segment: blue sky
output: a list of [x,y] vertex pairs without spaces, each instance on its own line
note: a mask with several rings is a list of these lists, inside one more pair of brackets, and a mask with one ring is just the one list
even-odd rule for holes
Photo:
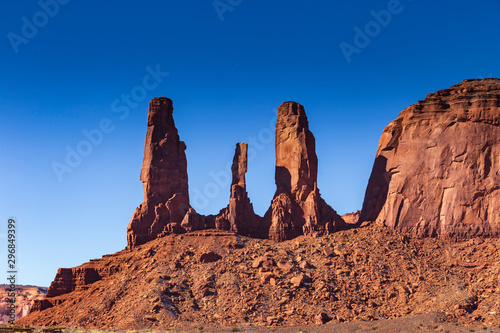
[[[148,101],[155,96],[168,96],[174,101],[174,117],[182,140],[186,141],[191,202],[200,213],[216,213],[228,203],[227,165],[231,162],[236,142],[249,141],[252,151],[247,178],[249,194],[257,213],[264,214],[274,194],[274,122],[277,106],[291,99],[304,105],[316,140],[319,163],[319,188],[326,201],[341,214],[360,209],[382,129],[405,108],[434,91],[445,88],[469,78],[499,77],[499,30],[500,2],[495,0],[464,1],[389,0],[315,1],[202,0],[196,1],[119,1],[44,0],[39,1],[11,1],[4,5],[0,14],[0,140],[1,144],[0,175],[0,245],[5,259],[0,260],[0,269],[6,273],[6,226],[8,217],[15,217],[18,228],[18,283],[49,286],[59,267],[73,267],[94,258],[123,249],[126,244],[126,228],[132,214],[144,197],[139,177],[143,153]],[[80,151],[84,156],[68,158],[68,151]],[[55,173],[54,165],[67,167]]]

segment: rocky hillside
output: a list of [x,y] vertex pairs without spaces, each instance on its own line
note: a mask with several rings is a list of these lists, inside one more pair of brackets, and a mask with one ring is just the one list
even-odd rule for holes
[[[236,327],[263,325],[290,325],[313,324],[401,317],[420,313],[439,312],[449,320],[464,322],[480,321],[489,325],[500,325],[500,239],[476,239],[454,243],[434,238],[421,239],[408,234],[402,234],[384,226],[371,224],[317,238],[305,236],[279,243],[269,240],[247,238],[215,230],[167,236],[147,243],[133,250],[125,250],[82,265],[74,269],[70,279],[55,279],[49,290],[59,290],[70,281],[75,291],[47,298],[38,304],[43,311],[36,311],[17,322],[24,324],[116,329],[185,327],[191,325],[222,325]],[[89,272],[98,272],[103,276],[100,280],[86,284],[84,277]]]
[[[34,300],[39,300],[44,298],[47,291],[46,287],[27,286],[17,285],[16,288],[16,318],[22,318],[28,314],[33,304]],[[8,293],[10,288],[8,285],[0,285],[0,323],[8,323],[9,319],[9,313],[8,309],[10,297],[8,297]]]

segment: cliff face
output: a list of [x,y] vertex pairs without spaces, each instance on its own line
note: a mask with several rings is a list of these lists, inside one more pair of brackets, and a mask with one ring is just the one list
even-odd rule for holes
[[480,80],[466,80],[455,86],[428,95],[425,99],[407,108],[384,129],[379,145],[373,169],[366,192],[360,221],[376,220],[392,228],[413,233],[419,236],[436,236],[448,238],[471,238],[475,236],[499,236],[500,229],[500,79],[484,79]]
[[132,248],[157,238],[165,230],[175,230],[181,223],[189,207],[187,164],[185,152],[186,146],[184,142],[180,140],[173,118],[173,105],[170,99],[163,97],[151,99],[149,106],[149,110],[147,123],[148,127],[145,142],[145,148],[142,169],[140,178],[144,188],[144,201],[136,210],[127,228],[127,247]]
[[315,150],[315,137],[309,129],[308,120],[303,106],[294,102],[285,102],[278,109],[278,117],[276,127],[276,169],[275,180],[277,189],[270,207],[264,218],[270,226],[269,237],[277,241],[281,241],[293,238],[303,234],[323,234],[332,232],[346,225],[341,217],[321,198],[317,185],[318,160]]

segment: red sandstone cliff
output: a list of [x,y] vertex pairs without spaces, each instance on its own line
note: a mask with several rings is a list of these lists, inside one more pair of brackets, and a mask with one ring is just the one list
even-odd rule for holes
[[480,80],[466,80],[449,88],[428,95],[425,99],[407,108],[384,129],[379,145],[374,166],[367,189],[360,220],[376,220],[392,228],[413,233],[419,236],[436,236],[450,238],[471,238],[475,236],[500,236],[500,79],[485,79]]

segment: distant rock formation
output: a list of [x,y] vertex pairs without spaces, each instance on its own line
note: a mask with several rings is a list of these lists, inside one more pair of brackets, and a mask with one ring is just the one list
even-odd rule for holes
[[157,238],[165,229],[172,231],[178,229],[186,213],[190,207],[189,202],[187,164],[185,152],[186,146],[184,142],[180,140],[173,118],[173,105],[170,99],[163,97],[159,97],[151,100],[149,105],[148,126],[145,142],[145,148],[140,180],[143,182],[144,192],[144,201],[136,210],[127,228],[127,247],[132,248]]
[[262,218],[255,214],[246,189],[245,175],[247,171],[247,159],[248,143],[237,143],[232,166],[232,179],[230,199],[228,207],[222,210],[216,218],[216,225],[221,229],[231,230],[238,234],[247,236],[263,238],[267,237],[267,231],[261,228]]
[[361,211],[359,210],[355,211],[357,212],[348,213],[341,216],[344,221],[345,221],[347,225],[351,225],[355,226],[358,223]]
[[[15,316],[17,320],[27,315],[31,311],[33,304],[36,300],[40,300],[44,298],[47,292],[47,288],[45,287],[30,286],[16,285],[15,298]],[[0,287],[0,324],[7,324],[11,318],[10,317],[9,307],[11,298],[9,295],[11,293],[10,286],[1,284]]]
[[277,189],[269,209],[264,218],[269,226],[269,237],[277,242],[293,238],[303,234],[323,234],[332,232],[344,226],[346,222],[321,198],[317,185],[317,177],[318,161],[315,151],[315,138],[309,129],[307,117],[303,106],[295,102],[285,102],[278,109],[278,117],[276,127],[276,167],[275,180]]
[[428,95],[425,99],[403,110],[399,116],[384,129],[379,145],[372,173],[367,188],[360,221],[377,221],[397,230],[407,231],[420,236],[437,236],[447,238],[471,238],[477,236],[500,236],[500,79],[483,79],[479,80],[465,80],[461,83]]

